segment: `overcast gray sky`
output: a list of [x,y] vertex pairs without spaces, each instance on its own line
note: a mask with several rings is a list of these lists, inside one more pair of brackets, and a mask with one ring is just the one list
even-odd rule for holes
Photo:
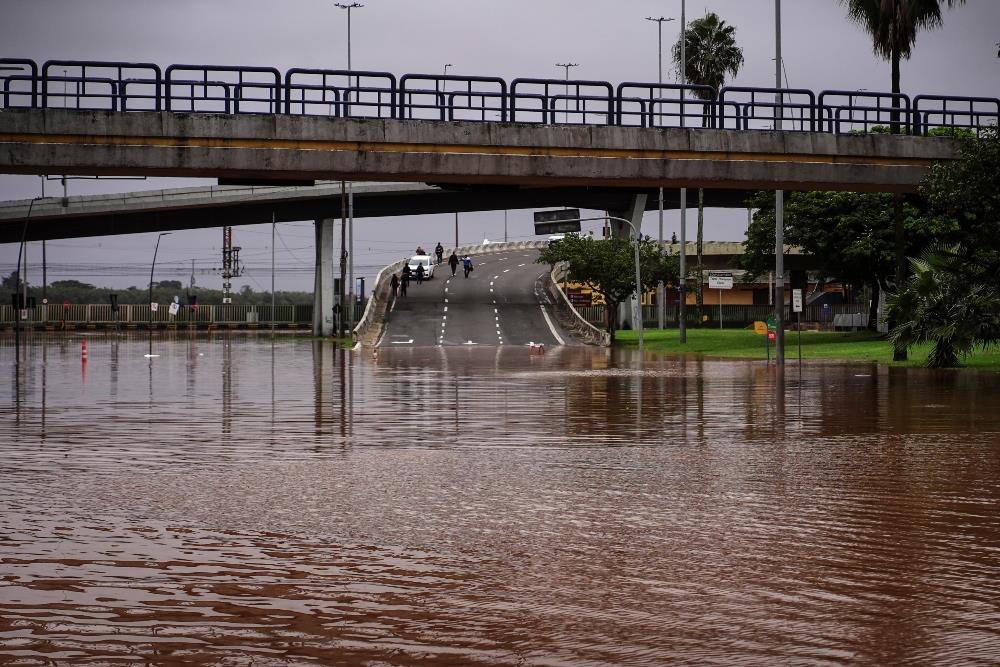
[[[665,80],[675,79],[666,48],[678,35],[681,1],[623,0],[608,3],[585,0],[368,0],[352,14],[352,62],[356,69],[435,73],[451,62],[450,74],[563,77],[557,62],[579,62],[571,76],[615,82],[657,79],[657,28],[643,17],[661,15],[678,19],[664,24]],[[40,63],[50,59],[145,61],[167,65],[171,63],[342,68],[346,66],[346,13],[324,0],[2,0],[0,30],[1,57],[28,57]],[[873,56],[869,37],[848,19],[840,0],[783,0],[782,5],[782,46],[789,86],[813,89],[888,90],[889,65]],[[945,13],[943,29],[919,34],[913,57],[902,65],[902,91],[1000,97],[1000,65],[996,44],[1000,39],[1000,0],[968,0],[966,5]],[[141,235],[55,241],[48,243],[49,281],[73,276],[102,286],[145,285],[143,276],[111,276],[97,266],[149,262],[156,235]],[[745,55],[745,67],[729,84],[766,87],[774,84],[775,0],[687,0],[688,21],[713,10],[736,28],[736,38]],[[452,216],[425,216],[419,219],[372,219],[356,221],[356,267],[380,265],[409,253],[418,241],[426,246],[453,238]],[[222,230],[178,232],[164,238],[157,261],[166,277],[181,278],[181,266],[217,267]],[[280,224],[276,263],[300,269],[279,274],[278,289],[311,289],[312,222]],[[234,228],[235,243],[242,246],[247,263],[258,268],[238,283],[269,289],[270,275],[259,271],[270,263],[270,227],[245,226]],[[198,183],[192,180],[152,179],[145,181],[70,181],[70,194],[148,189]],[[462,215],[461,243],[503,237],[503,212]],[[706,239],[741,241],[747,215],[734,211],[711,211],[707,217]],[[0,199],[30,198],[40,194],[39,177],[0,175]],[[509,212],[509,236],[533,239],[530,211]],[[0,245],[0,271],[6,276],[16,265],[17,245]],[[32,244],[29,281],[41,283],[39,244]],[[58,265],[93,263],[90,275],[60,275]],[[656,235],[656,212],[646,215],[643,232]],[[678,229],[679,214],[667,213],[666,236]],[[198,276],[200,285],[219,287],[220,278]],[[56,194],[60,185],[49,181],[45,194]],[[689,237],[693,237],[693,215],[689,215]]]

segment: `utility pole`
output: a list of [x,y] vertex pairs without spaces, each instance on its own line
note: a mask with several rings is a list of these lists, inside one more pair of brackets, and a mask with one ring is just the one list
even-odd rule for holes
[[[662,85],[662,73],[663,69],[662,58],[662,26],[664,22],[672,21],[674,18],[660,17],[646,17],[647,21],[657,22],[658,32],[658,83]],[[657,306],[658,328],[662,330],[664,328],[665,310],[664,298],[665,300],[664,285],[662,281],[658,281],[656,294]],[[662,253],[663,238],[664,191],[662,185],[658,191],[658,249]]]
[[[686,344],[686,228],[687,188],[680,188],[680,228],[679,285],[678,323],[679,331],[679,343]],[[680,38],[681,52],[680,81],[682,86],[686,85],[686,0],[681,0],[681,34]],[[683,87],[680,92],[681,104],[681,113],[680,122],[682,129],[685,125],[685,108],[684,104],[685,92]]]
[[577,63],[556,63],[556,67],[563,67],[565,70],[565,78],[566,82],[564,90],[564,95],[566,99],[564,101],[566,106],[564,112],[564,123],[568,123],[568,110],[569,106],[568,93],[569,69],[580,65]]
[[276,217],[274,211],[272,211],[272,242],[271,265],[271,312],[270,316],[271,324],[271,337],[274,338],[275,318],[275,255]]
[[[775,197],[775,361],[777,368],[784,368],[784,338],[783,321],[784,311],[783,224],[783,217],[784,199],[782,190],[776,190]],[[777,89],[782,87],[781,21],[780,0],[775,0],[776,39],[775,74]],[[783,95],[779,92],[776,99],[775,130],[780,132],[783,128]]]
[[[353,331],[354,305],[354,270],[353,215],[354,211],[353,188],[352,182],[347,182],[348,212],[348,239],[349,251],[347,255],[349,280],[348,291],[348,304],[342,304],[347,315],[349,326]],[[353,2],[349,4],[334,3],[336,7],[347,11],[347,71],[352,71],[351,51],[351,16],[352,10],[364,7],[361,3]]]

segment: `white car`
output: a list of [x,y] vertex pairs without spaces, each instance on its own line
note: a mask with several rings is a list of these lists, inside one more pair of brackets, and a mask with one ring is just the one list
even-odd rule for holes
[[416,255],[411,257],[408,263],[412,280],[416,280],[418,266],[423,266],[424,270],[424,279],[429,279],[433,278],[435,265],[431,255]]

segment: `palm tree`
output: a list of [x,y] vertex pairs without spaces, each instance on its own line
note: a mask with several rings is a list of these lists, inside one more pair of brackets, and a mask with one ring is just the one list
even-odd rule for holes
[[[673,61],[678,68],[683,67],[686,81],[690,84],[708,86],[717,91],[725,85],[726,74],[736,76],[744,62],[743,51],[735,42],[735,28],[719,18],[713,11],[701,18],[691,22],[684,28],[682,36],[672,48]],[[704,303],[703,292],[703,254],[704,198],[703,188],[698,191],[698,215],[696,249],[696,300],[699,323],[703,322]],[[708,100],[712,95],[709,91],[700,89],[693,92],[697,98]],[[681,64],[681,39],[684,39],[686,63]],[[708,125],[708,113],[703,115],[702,126]]]
[[986,348],[995,347],[1000,339],[1000,295],[995,287],[974,281],[970,282],[957,248],[930,248],[920,259],[910,259],[913,273],[902,290],[888,299],[891,314],[897,323],[890,331],[890,339],[896,347],[908,348],[919,343],[930,342],[933,346],[926,362],[929,367],[942,368],[959,366],[960,361],[978,347]]
[[[936,28],[943,24],[942,5],[946,4],[948,8],[965,3],[965,0],[839,0],[847,7],[850,18],[863,27],[872,36],[874,53],[891,62],[891,77],[892,93],[896,95],[900,94],[900,60],[910,57],[919,30]],[[906,277],[906,266],[904,246],[904,230],[902,214],[902,195],[894,197],[894,222],[896,241],[896,280],[897,288],[901,287]],[[896,98],[892,101],[891,130],[894,134],[899,132],[899,115]],[[901,361],[907,359],[906,350],[897,346],[894,352],[894,360]]]
[[[936,28],[943,25],[942,4],[950,8],[963,4],[967,0],[840,0],[847,7],[850,18],[859,24],[872,36],[874,53],[891,62],[892,93],[900,94],[900,63],[902,59],[909,59],[919,30]],[[893,132],[898,131],[898,113],[893,114]]]

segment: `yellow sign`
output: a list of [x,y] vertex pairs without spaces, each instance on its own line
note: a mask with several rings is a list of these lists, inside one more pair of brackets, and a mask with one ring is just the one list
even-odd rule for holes
[[767,335],[768,331],[766,322],[762,321],[754,321],[754,330],[755,334],[762,335]]

